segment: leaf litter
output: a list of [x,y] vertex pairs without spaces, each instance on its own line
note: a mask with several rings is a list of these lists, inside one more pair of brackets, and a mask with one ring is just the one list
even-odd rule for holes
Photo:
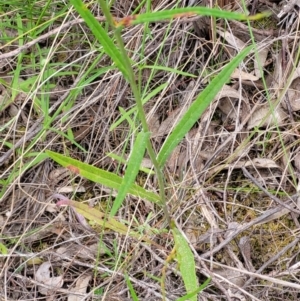
[[[55,207],[52,196],[55,192],[67,194],[69,200],[91,203],[104,217],[115,195],[115,191],[94,183],[58,166],[48,159],[25,169],[23,164],[29,162],[36,152],[47,149],[63,154],[67,152],[71,157],[122,176],[124,166],[105,154],[116,153],[127,159],[131,150],[125,142],[132,132],[125,120],[109,132],[109,127],[121,117],[119,107],[129,110],[134,104],[129,86],[115,70],[91,75],[93,79],[81,83],[82,90],[77,94],[75,87],[83,72],[95,62],[94,70],[110,66],[110,60],[105,56],[98,58],[85,39],[93,42],[93,37],[86,27],[78,23],[56,36],[59,42],[55,52],[47,48],[55,42],[52,35],[39,44],[40,49],[48,53],[52,71],[59,65],[65,68],[66,73],[58,74],[48,90],[35,85],[24,88],[34,72],[39,79],[40,69],[24,59],[20,79],[13,87],[11,76],[16,69],[18,59],[0,59],[1,72],[1,152],[0,156],[1,192],[0,210],[2,255],[0,260],[1,272],[0,295],[7,300],[79,300],[85,296],[86,300],[130,300],[124,274],[128,275],[140,299],[158,300],[162,298],[158,277],[173,246],[173,238],[165,229],[162,213],[151,202],[128,195],[118,213],[117,222],[124,224],[122,234],[113,227],[82,225],[75,210]],[[168,160],[165,171],[170,212],[193,248],[197,269],[198,284],[211,275],[211,287],[198,295],[198,300],[268,300],[275,299],[298,300],[298,288],[294,280],[300,275],[296,265],[299,260],[298,220],[297,216],[299,185],[299,71],[296,47],[299,38],[297,28],[299,6],[295,1],[282,1],[269,7],[267,2],[248,5],[248,9],[253,13],[267,9],[274,10],[274,14],[266,20],[252,22],[254,38],[257,44],[257,57],[250,55],[234,72],[229,83],[224,87]],[[160,82],[169,84],[145,104],[152,135],[152,142],[158,151],[181,115],[217,73],[251,39],[244,22],[216,20],[216,29],[211,28],[209,17],[191,21],[185,20],[173,21],[168,32],[166,23],[151,24],[152,39],[146,39],[144,60],[193,74],[195,79],[162,70],[153,72],[146,69],[141,70],[142,86],[154,90]],[[172,263],[168,268],[165,286],[167,300],[175,300],[185,295],[184,284],[178,275],[176,264]],[[137,25],[123,30],[124,41],[134,60],[139,61],[143,28]],[[115,18],[130,16],[138,4],[134,1],[119,1],[111,8]],[[136,183],[156,193],[157,185],[155,177],[140,172]],[[47,128],[38,100],[45,95],[49,97],[51,124]],[[169,8],[171,4],[167,1],[152,1],[153,9]],[[41,58],[35,55],[34,45],[26,50],[38,65]],[[55,116],[55,111],[70,95],[72,100]],[[19,46],[15,43],[1,49],[5,55]],[[18,34],[5,27],[9,40]],[[42,259],[43,263],[37,262],[32,266],[27,262],[33,258]],[[33,147],[28,155],[22,150],[33,142]],[[197,22],[201,22],[206,30],[196,30]],[[245,176],[244,168],[251,174],[251,178]],[[20,93],[13,94],[14,87],[18,87]],[[152,242],[140,240],[144,235]],[[135,234],[126,236],[129,228]],[[289,207],[281,206],[277,199]],[[84,67],[80,72],[78,62]],[[45,131],[39,136],[44,125]]]

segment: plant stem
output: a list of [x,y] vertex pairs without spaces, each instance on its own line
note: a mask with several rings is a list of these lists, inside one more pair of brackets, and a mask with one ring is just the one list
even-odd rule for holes
[[[112,17],[106,4],[104,0],[99,0],[100,5],[104,14],[111,26],[114,30],[114,34],[117,42],[119,46],[121,52],[124,58],[128,73],[127,79],[130,85],[136,102],[138,114],[139,119],[142,125],[142,129],[145,133],[149,132],[149,128],[147,123],[146,116],[143,106],[140,92],[137,85],[133,69],[130,60],[128,56],[121,36],[121,28],[115,28]],[[163,210],[168,226],[170,226],[170,221],[171,221],[167,205],[165,194],[165,186],[163,173],[161,168],[156,158],[156,154],[149,139],[147,142],[147,150],[155,169],[158,181],[159,188],[159,192],[161,203]]]

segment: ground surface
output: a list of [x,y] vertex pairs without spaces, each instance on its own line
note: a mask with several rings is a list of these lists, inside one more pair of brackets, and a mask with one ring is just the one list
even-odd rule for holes
[[[145,105],[153,146],[158,150],[182,113],[225,65],[246,45],[255,42],[259,53],[247,57],[169,159],[164,170],[169,213],[184,233],[194,251],[199,283],[212,276],[211,284],[198,296],[198,300],[299,300],[299,211],[297,194],[300,170],[299,137],[300,87],[298,13],[297,2],[278,3],[259,0],[245,4],[252,14],[267,10],[273,12],[269,18],[251,23],[252,35],[245,22],[212,20],[208,18],[177,19],[170,23],[162,22],[125,28],[122,35],[142,90],[146,95],[165,84]],[[139,124],[135,115],[131,114],[131,123],[126,119],[117,123],[123,111],[134,107],[135,103],[129,85],[112,65],[110,59],[98,50],[102,48],[72,7],[62,2],[36,2],[31,5],[16,1],[1,5],[1,12],[0,179],[0,254],[0,300],[134,300],[129,291],[128,278],[140,300],[162,300],[161,279],[166,260],[175,244],[160,206],[129,195],[117,215],[119,221],[151,237],[152,244],[122,235],[110,229],[82,225],[72,208],[56,206],[55,193],[83,202],[105,213],[109,210],[117,192],[71,173],[43,155],[46,148],[123,176],[125,166],[107,154],[112,153],[127,159],[132,145],[131,138]],[[186,293],[175,261],[166,267],[166,300],[176,300]],[[146,10],[147,4],[138,7],[138,1],[115,1],[111,10],[116,19]],[[140,171],[135,182],[153,192],[158,190],[156,177]],[[185,1],[161,1],[151,2],[151,10],[161,10],[186,5]],[[99,20],[104,21],[99,7],[92,3],[89,7]],[[218,4],[238,12],[241,3],[222,3]],[[147,155],[143,161],[143,167],[152,168]]]

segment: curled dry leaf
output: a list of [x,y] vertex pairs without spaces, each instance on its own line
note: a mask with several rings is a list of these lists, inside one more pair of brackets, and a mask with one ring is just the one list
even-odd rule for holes
[[238,69],[235,69],[233,73],[231,74],[231,78],[235,78],[243,80],[252,81],[257,81],[259,78],[256,76],[246,72],[242,71]]
[[211,169],[210,170],[208,174],[211,175],[218,171],[222,169],[238,169],[244,167],[266,168],[276,168],[280,170],[281,170],[280,166],[276,164],[273,160],[265,158],[255,158],[252,160],[245,161],[243,160],[229,164],[227,163],[220,165],[219,165]]
[[273,115],[270,108],[267,104],[254,112],[250,119],[248,123],[247,129],[249,130],[254,128],[255,127],[263,127],[277,125],[282,125],[287,115],[284,111],[284,110],[279,107],[275,108]]
[[221,90],[220,90],[215,98],[216,99],[220,99],[226,97],[234,98],[239,99],[243,99],[243,98],[240,92],[230,86],[226,85],[225,84]]
[[251,161],[247,161],[245,165],[245,167],[251,166],[255,166],[257,168],[280,168],[273,160],[265,158],[255,158]]
[[98,243],[92,244],[87,246],[71,244],[73,245],[63,246],[57,249],[56,252],[58,254],[57,259],[61,259],[62,258],[58,255],[62,255],[64,257],[75,258],[75,257],[83,259],[94,259],[98,255],[102,255],[106,254],[109,250],[103,241]]
[[272,77],[273,81],[272,82],[272,91],[276,91],[275,95],[278,97],[281,95],[282,91],[286,86],[287,80],[285,74],[291,74],[292,72],[292,77],[290,80],[291,83],[300,77],[300,66],[298,66],[295,70],[291,70],[292,68],[292,64],[287,70],[283,70],[282,67],[282,60],[283,60],[282,56],[282,52],[279,52],[276,56],[275,68]]
[[274,66],[274,70],[272,76],[272,77],[267,78],[267,82],[269,83],[270,87],[272,90],[270,91],[275,91],[275,94],[277,98],[280,94],[282,90],[283,86],[286,81],[284,78],[283,74],[284,74],[282,67],[282,63],[281,63],[283,59],[282,56],[282,52],[280,51],[276,56],[276,60]]
[[[292,83],[287,92],[288,99],[286,100],[290,102],[289,103],[291,107],[292,111],[299,111],[300,109],[300,77],[297,77]],[[282,106],[286,109],[288,109],[286,101],[282,101]]]
[[[44,262],[38,269],[35,275],[35,280],[39,282],[48,286],[48,287],[47,287],[40,285],[39,288],[39,292],[43,295],[49,295],[54,292],[57,288],[61,288],[63,285],[63,278],[62,276],[52,277],[50,275],[51,262]],[[52,288],[48,288],[49,286]]]
[[243,273],[235,270],[228,269],[222,268],[216,268],[218,269],[213,269],[213,273],[223,280],[225,281],[221,283],[223,284],[223,285],[228,288],[230,287],[230,283],[232,283],[239,287],[241,287],[244,285],[245,281],[245,277]]
[[82,299],[82,297],[77,295],[72,295],[72,292],[83,294],[85,294],[87,290],[89,283],[89,282],[91,279],[91,275],[82,275],[77,279],[76,284],[76,286],[75,287],[70,289],[70,294],[68,297],[68,301],[81,301]]
[[240,92],[233,88],[227,85],[224,85],[223,87],[217,95],[215,99],[219,99],[218,106],[218,107],[222,112],[223,113],[225,118],[236,119],[237,117],[235,101],[236,99],[240,99],[244,100]]
[[248,270],[254,272],[255,270],[252,264],[251,254],[251,250],[250,237],[246,236],[242,236],[244,237],[241,237],[238,244],[242,255],[244,259],[245,264]]
[[223,31],[219,29],[218,31],[217,29],[217,33],[228,42],[228,44],[232,46],[237,50],[239,51],[246,47],[246,44],[241,40],[232,34],[232,32],[227,31]]

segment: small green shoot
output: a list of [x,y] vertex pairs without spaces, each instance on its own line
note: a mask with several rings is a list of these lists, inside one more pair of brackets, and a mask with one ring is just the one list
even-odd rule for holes
[[127,168],[125,174],[125,175],[119,188],[119,191],[117,197],[114,202],[113,206],[110,213],[110,216],[114,216],[118,210],[121,206],[124,199],[131,186],[132,186],[139,171],[140,167],[146,148],[146,144],[150,137],[150,133],[140,132],[137,136],[129,160],[127,164]]
[[223,86],[229,79],[231,74],[234,70],[244,58],[248,55],[252,48],[251,45],[243,50],[226,66],[222,70],[199,95],[189,108],[187,111],[177,124],[173,131],[166,140],[163,145],[157,157],[158,162],[161,167],[163,166],[173,150],[197,121],[206,109]]
[[129,289],[130,294],[133,301],[139,301],[139,299],[130,280],[127,274],[123,275],[125,276],[126,283]]
[[[173,221],[171,225],[174,239],[175,243],[175,256],[177,260],[181,274],[186,290],[188,294],[198,290],[198,279],[197,279],[195,263],[194,256],[186,240],[177,228]],[[191,301],[197,301],[197,295],[193,294],[189,299]]]

